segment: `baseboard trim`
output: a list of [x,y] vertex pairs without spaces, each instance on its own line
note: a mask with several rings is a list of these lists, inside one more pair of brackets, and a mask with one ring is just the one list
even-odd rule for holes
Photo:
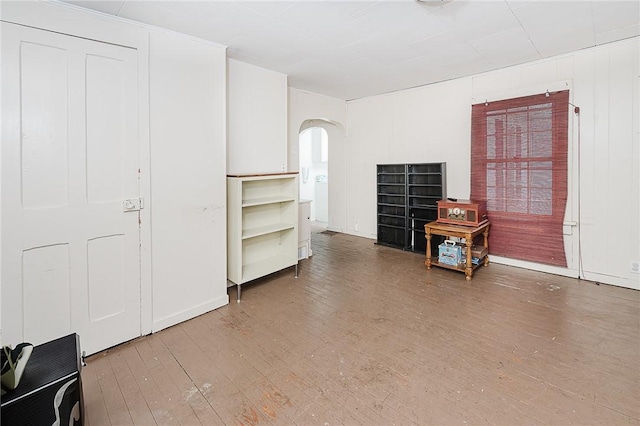
[[621,277],[586,271],[579,272],[577,270],[548,265],[497,256],[489,254],[489,258],[491,263],[506,265],[530,270],[558,275],[592,282],[612,285],[631,289],[640,290],[640,282],[637,280],[635,281]]
[[229,298],[227,294],[223,296],[206,302],[196,306],[168,316],[163,318],[159,319],[153,321],[153,333],[188,320],[226,305],[229,304]]

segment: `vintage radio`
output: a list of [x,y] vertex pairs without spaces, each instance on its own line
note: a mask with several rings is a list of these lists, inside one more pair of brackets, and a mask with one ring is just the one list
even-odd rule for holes
[[456,200],[449,199],[438,201],[438,215],[437,222],[442,223],[462,225],[473,226],[478,226],[487,221],[486,202],[477,202],[466,200]]

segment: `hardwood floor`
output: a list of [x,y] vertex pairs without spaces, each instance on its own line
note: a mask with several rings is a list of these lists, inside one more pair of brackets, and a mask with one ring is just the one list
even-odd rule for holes
[[477,270],[471,283],[466,281],[463,274],[441,269],[426,271],[422,256],[376,245],[370,240],[342,234],[320,233],[313,235],[313,257],[301,262],[298,280],[290,269],[243,287],[242,303],[235,303],[235,288],[231,288],[229,305],[173,327],[88,358],[82,374],[87,418],[89,425],[323,425],[532,424],[640,424],[640,292],[493,264]]

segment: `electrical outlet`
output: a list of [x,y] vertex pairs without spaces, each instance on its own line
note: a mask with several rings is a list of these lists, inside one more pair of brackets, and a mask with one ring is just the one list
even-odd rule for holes
[[355,222],[354,227],[355,232],[358,232],[359,228],[359,226],[358,222]]
[[640,261],[632,261],[631,264],[630,270],[632,273],[636,273],[640,274]]

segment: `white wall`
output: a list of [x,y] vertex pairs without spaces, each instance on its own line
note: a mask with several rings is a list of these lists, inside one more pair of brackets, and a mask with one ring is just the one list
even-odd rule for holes
[[[405,91],[352,101],[347,104],[347,128],[348,140],[346,153],[347,173],[345,206],[347,221],[347,232],[355,234],[354,223],[359,222],[360,235],[376,238],[375,163],[434,162],[447,162],[447,187],[449,197],[468,198],[470,190],[470,122],[471,104],[493,99],[512,97],[569,87],[571,102],[581,108],[579,117],[571,113],[569,204],[565,220],[580,222],[580,240],[577,227],[568,226],[565,245],[569,261],[569,269],[554,268],[506,259],[492,259],[506,263],[573,276],[640,289],[640,275],[630,272],[631,262],[640,260],[640,234],[638,218],[640,214],[639,89],[639,38],[632,39],[518,66]],[[580,150],[580,166],[578,170],[578,146]],[[581,252],[583,272],[579,270]]]
[[[347,191],[350,195],[347,201],[347,232],[375,239],[377,235],[376,219],[376,164],[397,163],[420,163],[447,162],[447,196],[464,199],[468,197],[470,190],[470,127],[471,109],[470,102],[471,80],[467,78],[455,80],[400,92],[347,102],[347,131],[348,135],[347,150]],[[358,231],[354,230],[358,222]]]
[[232,59],[228,59],[228,127],[227,150],[227,174],[234,174],[278,172],[287,171],[287,76],[282,74]]
[[580,211],[583,266],[587,278],[640,289],[640,275],[631,273],[631,261],[640,262],[640,139],[639,135],[640,117],[640,37],[632,40],[613,44],[586,52],[578,52],[574,59],[574,104],[581,107],[580,172]]
[[299,171],[299,133],[306,128],[315,127],[321,127],[327,131],[329,160],[328,165],[329,184],[328,191],[328,229],[341,232],[345,229],[346,225],[346,136],[345,132],[346,124],[346,106],[345,101],[293,88],[289,88],[288,167],[288,171]]
[[226,280],[226,223],[225,88],[226,54],[224,48],[175,34],[159,31],[150,31],[151,189],[153,282],[153,332],[224,305],[228,303]]

